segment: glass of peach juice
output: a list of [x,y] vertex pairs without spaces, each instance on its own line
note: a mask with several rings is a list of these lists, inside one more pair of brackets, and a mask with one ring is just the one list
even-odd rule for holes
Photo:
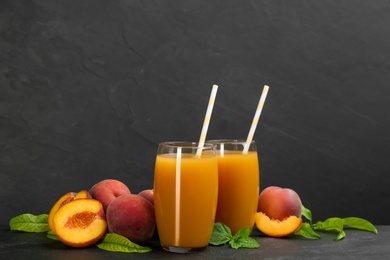
[[162,248],[167,251],[179,253],[189,253],[199,251],[207,247],[212,233],[215,217],[217,205],[218,187],[218,166],[215,145],[205,143],[202,147],[198,147],[198,143],[184,142],[164,142],[159,144],[156,159],[154,175],[154,198],[157,229]]
[[[228,226],[231,230],[233,235],[240,230],[248,226],[251,233],[255,222],[255,215],[257,211],[259,191],[260,181],[260,174],[258,156],[255,140],[249,143],[238,140],[212,140],[207,142],[216,144],[218,162],[219,182],[219,188],[217,210],[215,222],[221,222]],[[249,145],[247,151],[244,150],[246,145]]]

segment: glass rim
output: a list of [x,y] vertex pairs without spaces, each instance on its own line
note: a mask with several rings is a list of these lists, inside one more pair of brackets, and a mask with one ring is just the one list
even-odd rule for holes
[[213,149],[215,146],[215,144],[209,143],[206,141],[203,146],[204,147],[199,146],[199,143],[197,142],[185,141],[164,141],[166,142],[161,142],[160,141],[159,146],[163,146],[175,148],[180,147],[184,148],[199,149]]
[[[238,139],[213,139],[211,140],[206,140],[206,143],[219,144],[223,144],[221,143],[228,144],[226,143],[235,144],[245,144],[247,143],[246,140]],[[253,140],[252,139],[251,144],[255,143],[255,140]]]

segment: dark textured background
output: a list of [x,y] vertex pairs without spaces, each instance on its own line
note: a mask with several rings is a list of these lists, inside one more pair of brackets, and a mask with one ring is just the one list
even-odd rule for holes
[[5,224],[15,215],[28,212],[36,214],[47,213],[54,202],[64,193],[89,188],[96,182],[106,178],[114,178],[125,182],[134,193],[152,187],[155,153],[159,142],[170,140],[198,140],[212,84],[220,85],[207,138],[246,138],[263,85],[268,83],[270,90],[255,136],[261,163],[261,189],[273,185],[292,188],[299,193],[305,206],[311,209],[315,221],[330,217],[360,216],[378,224],[389,224],[390,186],[389,144],[390,140],[390,1],[129,1],[100,1],[0,0],[0,223]]

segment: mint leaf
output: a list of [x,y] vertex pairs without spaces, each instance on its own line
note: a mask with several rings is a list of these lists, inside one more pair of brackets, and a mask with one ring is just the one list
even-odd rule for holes
[[340,240],[346,237],[346,233],[343,231],[339,232],[339,234],[333,239],[336,240]]
[[50,230],[50,231],[47,232],[46,237],[53,240],[57,240],[58,242],[59,238],[56,236],[55,232]]
[[377,234],[378,232],[374,225],[370,222],[364,219],[356,217],[348,217],[343,219],[345,225],[351,228],[367,231]]
[[302,210],[301,212],[304,217],[309,220],[309,223],[312,224],[312,215],[311,211],[307,208],[305,208],[302,204]]
[[99,244],[95,245],[99,248],[108,251],[115,252],[136,253],[141,253],[150,252],[152,249],[148,247],[141,246],[137,244],[132,242],[128,239],[125,237],[118,234],[112,233],[107,233]]
[[230,246],[234,249],[238,249],[238,248],[242,247],[244,238],[240,236],[236,236],[236,234],[229,242]]
[[300,227],[294,233],[294,235],[297,235],[302,236],[306,238],[313,239],[319,239],[322,237],[314,231],[309,223],[302,223]]
[[230,228],[224,224],[219,222],[218,222],[214,224],[212,234],[209,243],[213,245],[221,245],[225,244],[231,240],[232,238],[232,236]]
[[334,217],[333,218],[329,218],[327,219],[323,222],[320,221],[313,225],[313,228],[317,230],[328,231],[338,231],[338,235],[333,239],[336,240],[340,240],[346,237],[346,234],[343,229],[344,227],[344,220],[340,218]]
[[324,221],[325,222],[318,221],[317,223],[313,224],[313,228],[316,230],[330,231],[335,230],[339,232],[343,231],[344,222],[343,219],[335,217],[331,218],[329,218]]
[[48,225],[48,216],[47,214],[35,215],[29,213],[25,213],[12,218],[9,223],[10,228],[11,230],[15,230],[27,232],[46,232],[50,230],[49,226]]
[[254,239],[249,237],[250,233],[250,230],[248,226],[238,231],[229,242],[230,246],[235,249],[242,248],[256,248],[260,247],[259,243]]
[[249,237],[250,233],[249,227],[246,227],[240,230],[233,236],[232,236],[230,228],[222,223],[218,222],[214,224],[212,235],[209,243],[213,245],[223,245],[227,243],[234,249],[243,248],[256,248],[260,247],[259,243],[253,238]]
[[229,242],[230,246],[235,249],[237,249],[243,246],[244,242],[245,239],[249,237],[250,231],[249,227],[245,227],[237,232]]
[[233,238],[236,237],[248,237],[250,234],[250,230],[248,226],[246,227],[245,227],[237,232],[234,236]]
[[249,249],[259,248],[260,246],[260,244],[254,239],[250,237],[248,237],[244,238],[241,242],[241,247],[244,248],[251,248]]

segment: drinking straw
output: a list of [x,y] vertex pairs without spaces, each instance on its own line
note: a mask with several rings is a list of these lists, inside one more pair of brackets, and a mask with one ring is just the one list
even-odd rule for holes
[[256,111],[256,112],[253,119],[252,124],[250,128],[243,152],[245,155],[248,151],[250,146],[250,144],[253,138],[258,122],[264,105],[269,88],[269,86],[265,85],[264,87],[261,95],[259,101]]
[[180,198],[181,198],[180,194],[181,190],[181,168],[182,148],[180,147],[177,148],[176,167],[176,185],[175,206],[175,243],[179,244],[180,232],[180,206],[181,202]]
[[212,111],[214,104],[216,96],[217,90],[218,90],[218,86],[214,84],[210,95],[208,106],[206,112],[202,129],[198,145],[198,149],[196,155],[199,156],[201,155],[202,151],[206,138],[207,132],[211,117]]

